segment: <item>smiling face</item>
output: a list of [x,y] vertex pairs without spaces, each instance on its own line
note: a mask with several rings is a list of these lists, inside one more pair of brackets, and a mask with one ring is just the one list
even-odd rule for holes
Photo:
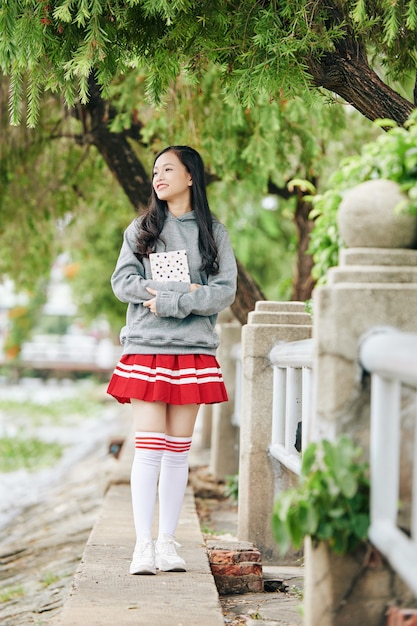
[[187,210],[191,210],[190,201],[190,189],[192,185],[192,180],[191,175],[183,164],[174,152],[165,152],[158,157],[154,165],[152,185],[158,198],[167,202],[169,207],[174,205],[185,206]]

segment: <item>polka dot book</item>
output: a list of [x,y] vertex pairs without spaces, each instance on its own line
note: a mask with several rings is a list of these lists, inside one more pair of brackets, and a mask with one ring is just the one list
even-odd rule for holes
[[149,256],[153,280],[161,282],[167,282],[171,281],[180,282],[186,282],[190,283],[190,277],[188,264],[186,250],[178,250],[174,251],[159,253],[151,253]]

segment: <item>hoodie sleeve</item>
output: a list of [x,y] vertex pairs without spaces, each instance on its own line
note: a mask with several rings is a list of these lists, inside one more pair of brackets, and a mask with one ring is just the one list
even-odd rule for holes
[[[145,268],[142,262],[138,260],[134,253],[136,246],[136,220],[128,226],[125,231],[122,245],[115,269],[111,278],[111,283],[114,294],[121,302],[137,304],[141,303],[153,297],[146,289],[148,287],[155,289],[161,289],[161,283],[145,277],[146,275]],[[189,290],[189,283],[171,282],[163,283],[163,288],[168,294],[172,290],[178,293],[183,293]]]
[[191,314],[205,316],[210,316],[218,313],[232,304],[235,300],[237,280],[237,269],[236,262],[227,231],[224,226],[219,224],[217,231],[216,241],[218,248],[219,274],[209,276],[207,285],[203,285],[192,292],[181,293],[163,290],[157,291],[156,308],[158,316],[167,317],[184,318]]

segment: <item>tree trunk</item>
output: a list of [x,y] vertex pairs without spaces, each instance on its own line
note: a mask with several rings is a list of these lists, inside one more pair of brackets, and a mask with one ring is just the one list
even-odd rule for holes
[[311,298],[312,293],[314,286],[314,281],[311,274],[313,265],[313,259],[311,255],[307,254],[313,223],[309,216],[312,207],[310,203],[304,200],[304,194],[298,189],[297,203],[295,211],[294,220],[297,230],[298,235],[297,256],[296,267],[293,282],[293,300],[298,301],[305,301]]
[[[309,218],[309,214],[313,206],[304,200],[305,195],[298,187],[296,191],[297,196],[297,200],[294,218],[294,222],[297,232],[297,248],[296,263],[294,271],[292,296],[292,300],[297,301],[305,301],[311,298],[314,285],[314,281],[311,274],[313,266],[313,261],[312,256],[307,254],[313,223]],[[271,182],[268,183],[268,193],[277,195],[286,200],[295,194],[293,191],[289,191],[288,184],[283,187],[279,187]],[[310,181],[317,189],[318,182],[317,178],[313,177]]]
[[[114,112],[107,102],[101,96],[100,89],[93,75],[91,75],[89,82],[90,99],[87,105],[80,105],[74,111],[74,115],[79,118],[82,123],[84,131],[81,141],[95,146],[103,157],[109,168],[123,189],[136,211],[140,212],[148,203],[151,191],[151,182],[145,170],[131,146],[128,139],[127,133],[118,133],[109,131],[109,122]],[[135,128],[137,139],[139,135],[140,124]]]
[[[144,168],[135,153],[124,133],[114,133],[109,131],[108,124],[111,111],[108,105],[102,98],[98,86],[93,77],[90,79],[90,101],[85,105],[80,105],[78,109],[74,110],[74,114],[80,119],[83,125],[84,131],[81,141],[95,146],[102,155],[111,171],[125,192],[136,211],[141,211],[147,205],[151,190],[150,180]],[[231,308],[238,321],[242,324],[246,324],[248,312],[254,309],[256,301],[266,299],[259,287],[241,263],[238,262],[238,287],[235,301]]]
[[141,211],[147,204],[149,200],[151,191],[151,183],[141,163],[137,158],[127,139],[123,134],[110,132],[106,125],[102,124],[92,131],[92,142],[100,152],[109,168],[117,179],[136,211]]
[[237,260],[238,274],[238,279],[237,296],[234,303],[231,308],[238,321],[242,324],[247,324],[247,316],[250,311],[254,310],[257,301],[266,299],[260,288],[242,264]]

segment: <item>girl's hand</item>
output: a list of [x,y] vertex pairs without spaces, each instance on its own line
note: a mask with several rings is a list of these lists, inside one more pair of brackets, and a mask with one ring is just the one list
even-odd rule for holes
[[199,284],[191,283],[190,286],[190,292],[192,292],[201,287],[201,285]]
[[157,316],[156,307],[156,297],[157,291],[151,288],[147,287],[147,291],[155,297],[154,297],[143,303],[143,306],[147,307],[153,314]]

